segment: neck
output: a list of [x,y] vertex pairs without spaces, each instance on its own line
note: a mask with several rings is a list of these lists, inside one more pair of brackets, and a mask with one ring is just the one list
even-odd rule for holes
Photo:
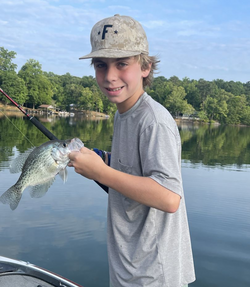
[[133,107],[142,95],[143,95],[144,91],[143,89],[137,96],[129,98],[125,101],[121,103],[116,104],[118,112],[121,114],[125,113],[126,112]]

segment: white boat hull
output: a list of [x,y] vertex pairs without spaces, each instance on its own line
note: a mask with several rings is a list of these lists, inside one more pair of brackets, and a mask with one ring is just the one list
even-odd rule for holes
[[71,281],[61,276],[39,267],[33,264],[19,260],[11,259],[6,257],[0,256],[0,286],[3,287],[54,287],[82,287],[82,286]]

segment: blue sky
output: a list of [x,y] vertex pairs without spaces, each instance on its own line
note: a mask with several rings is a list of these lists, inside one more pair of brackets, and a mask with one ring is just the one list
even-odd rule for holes
[[69,1],[63,0],[1,0],[0,35],[0,46],[17,53],[16,59],[12,61],[18,65],[17,72],[28,59],[35,59],[41,64],[44,71],[50,71],[60,75],[68,72],[72,75],[81,77],[95,74],[89,60],[78,60],[80,56],[89,53],[91,49],[89,39],[91,29],[96,22],[104,18],[117,14],[132,16],[142,24],[148,36],[150,55],[158,55],[161,61],[158,75],[168,78],[175,75],[181,79],[185,77],[192,79],[198,79],[202,78],[209,81],[219,79],[245,82],[250,81],[250,0],[244,0],[136,0],[124,0],[119,2],[115,0],[73,0]]

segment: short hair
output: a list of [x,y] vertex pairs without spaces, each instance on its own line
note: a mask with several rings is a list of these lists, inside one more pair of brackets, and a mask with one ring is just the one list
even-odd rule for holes
[[[150,56],[145,54],[141,54],[134,57],[140,62],[141,68],[143,70],[145,70],[149,68],[150,68],[150,69],[150,72],[148,76],[144,78],[143,79],[143,88],[144,88],[151,85],[153,81],[154,75],[158,68],[158,63],[160,62],[157,56]],[[150,65],[151,63],[151,69],[150,67]]]

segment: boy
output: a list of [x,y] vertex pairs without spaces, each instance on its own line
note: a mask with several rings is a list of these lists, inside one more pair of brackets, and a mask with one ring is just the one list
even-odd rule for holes
[[116,15],[99,21],[91,30],[91,38],[92,52],[80,59],[92,58],[92,63],[95,69],[97,83],[102,91],[117,107],[114,124],[110,167],[95,152],[83,147],[80,153],[74,152],[70,154],[71,161],[69,165],[74,167],[76,172],[109,187],[108,222],[107,226],[108,232],[108,246],[110,277],[111,286],[118,287],[148,286],[153,287],[182,287],[195,280],[191,245],[182,185],[181,170],[181,142],[177,126],[175,122],[167,110],[144,92],[144,88],[152,79],[157,61],[155,57],[148,56],[148,44],[145,32],[138,22],[127,16]]

